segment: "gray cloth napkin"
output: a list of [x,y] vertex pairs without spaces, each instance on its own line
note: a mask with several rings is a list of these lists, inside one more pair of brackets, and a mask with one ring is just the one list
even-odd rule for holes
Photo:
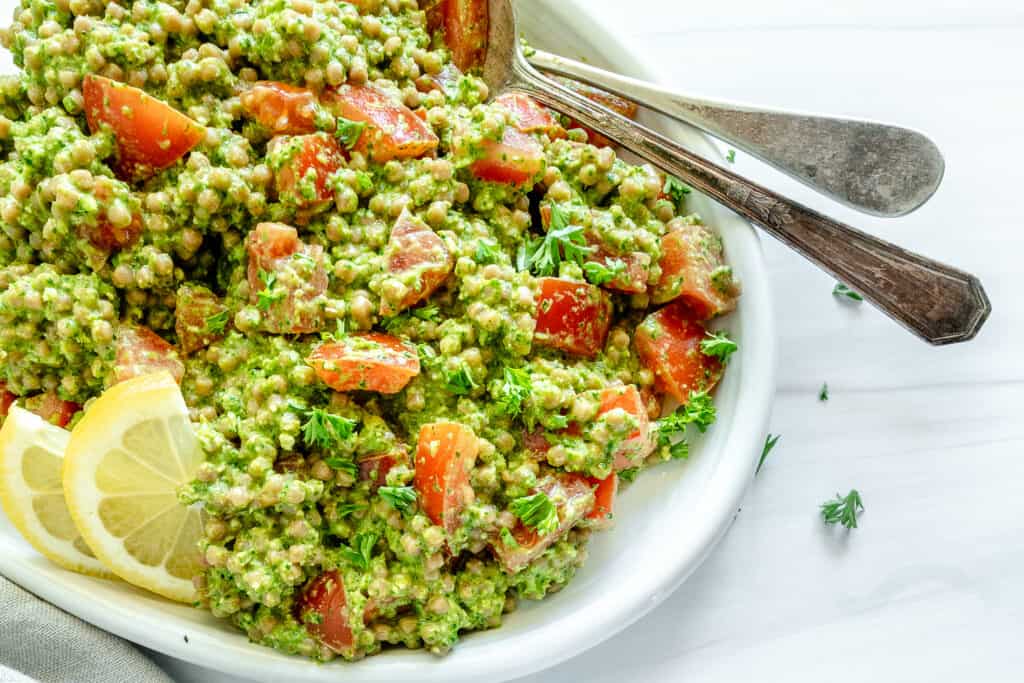
[[126,642],[112,635],[92,626],[40,599],[0,575],[0,683],[137,683],[174,683],[155,664]]

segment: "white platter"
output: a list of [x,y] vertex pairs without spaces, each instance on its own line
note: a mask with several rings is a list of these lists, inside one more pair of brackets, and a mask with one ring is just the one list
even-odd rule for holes
[[[39,596],[93,624],[159,652],[235,676],[270,682],[488,681],[494,683],[542,670],[599,644],[658,605],[696,569],[728,528],[755,470],[774,393],[775,337],[772,304],[759,240],[751,227],[733,214],[699,196],[690,205],[723,234],[728,258],[744,284],[744,294],[738,311],[716,325],[729,330],[741,345],[716,396],[719,420],[693,449],[690,461],[670,463],[647,472],[621,496],[614,529],[593,538],[588,562],[565,590],[539,603],[525,603],[496,630],[466,635],[450,655],[441,659],[421,652],[393,650],[355,664],[339,662],[320,665],[249,643],[242,633],[202,611],[170,603],[126,585],[88,578],[63,571],[36,554],[0,513],[0,572]],[[657,75],[617,42],[614,35],[589,16],[582,0],[519,0],[526,36],[537,47],[652,80]],[[651,118],[645,121],[675,136],[703,155],[718,154],[706,138],[690,129]],[[14,7],[12,0],[0,0],[0,15],[8,22]],[[10,55],[4,55],[0,64],[10,70]]]

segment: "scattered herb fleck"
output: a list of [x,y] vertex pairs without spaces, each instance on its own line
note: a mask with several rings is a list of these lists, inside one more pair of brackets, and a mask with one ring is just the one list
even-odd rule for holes
[[708,330],[706,338],[702,340],[700,344],[701,352],[706,356],[717,358],[723,365],[727,364],[730,356],[738,350],[738,345],[734,341],[730,339],[727,332],[721,332],[713,333]]
[[409,513],[417,499],[417,494],[414,488],[410,486],[397,487],[383,486],[378,489],[379,496],[387,502],[394,508],[403,513]]
[[848,529],[854,529],[858,527],[858,515],[865,510],[859,492],[853,489],[844,497],[837,493],[836,498],[821,505],[821,514],[824,522],[829,525],[840,524]]
[[205,321],[205,328],[207,333],[219,335],[225,332],[229,317],[229,313],[225,310],[207,317]]
[[501,412],[512,417],[519,416],[522,412],[524,403],[532,391],[532,381],[529,372],[524,369],[504,367],[503,379],[498,389],[496,402]]
[[527,526],[534,529],[542,535],[553,533],[558,528],[559,520],[556,508],[545,492],[539,492],[532,495],[515,499],[510,506],[510,510]]
[[335,137],[345,149],[352,149],[359,141],[366,127],[366,123],[354,121],[339,117],[337,120],[337,125],[335,133]]
[[863,296],[857,292],[851,289],[846,285],[842,283],[837,283],[832,291],[834,297],[841,298],[845,297],[846,298],[858,302],[863,301]]
[[626,271],[626,263],[620,259],[610,259],[607,264],[603,264],[593,261],[588,262],[583,265],[583,268],[586,279],[595,285],[601,286],[613,281]]
[[760,472],[768,455],[774,448],[782,435],[776,435],[768,434],[766,438],[756,471],[755,476]]
[[818,397],[820,402],[827,402],[830,397],[829,392],[829,388],[827,382],[824,382],[819,392]]
[[342,556],[349,562],[358,568],[364,570],[368,570],[374,547],[378,540],[377,534],[371,533],[358,533],[352,540],[350,547],[342,546],[339,550]]

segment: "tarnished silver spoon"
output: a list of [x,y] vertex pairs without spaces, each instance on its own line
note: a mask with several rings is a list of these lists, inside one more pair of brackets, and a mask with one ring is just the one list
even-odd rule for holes
[[944,160],[938,147],[924,134],[904,127],[864,120],[779,110],[695,96],[604,70],[544,51],[531,49],[527,55],[529,63],[538,69],[584,82],[696,127],[754,156],[814,189],[852,208],[877,216],[890,217],[906,215],[926,202],[939,187],[944,173]]
[[924,340],[936,345],[966,341],[976,336],[992,309],[978,277],[913,253],[841,223],[787,199],[693,153],[668,138],[580,96],[537,72],[524,57],[518,37],[515,10],[510,0],[489,0],[489,40],[483,75],[493,95],[505,91],[520,91],[559,111],[602,134],[666,172],[676,176],[757,225],[863,295],[865,299]]

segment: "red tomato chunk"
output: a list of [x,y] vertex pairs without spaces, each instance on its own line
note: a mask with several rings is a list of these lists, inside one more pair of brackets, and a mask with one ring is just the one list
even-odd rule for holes
[[85,114],[90,130],[94,133],[108,125],[115,134],[119,168],[127,177],[144,176],[172,165],[198,144],[205,137],[205,128],[165,103],[150,96],[141,90],[94,74],[86,74],[83,80],[83,94]]
[[261,223],[248,234],[246,241],[248,259],[247,274],[250,302],[258,306],[262,314],[262,329],[274,333],[308,333],[320,330],[323,325],[323,313],[319,303],[320,297],[326,290],[328,285],[323,249],[318,245],[307,245],[299,241],[296,228],[278,223]]
[[654,373],[658,388],[684,404],[692,391],[709,390],[717,383],[721,373],[721,366],[718,360],[702,353],[699,345],[706,335],[706,329],[695,320],[692,312],[683,302],[675,302],[648,316],[637,329],[634,340],[637,352],[643,365]]
[[732,277],[731,270],[725,266],[721,241],[710,229],[702,225],[693,225],[675,221],[668,226],[673,229],[661,239],[661,259],[662,277],[652,292],[652,299],[656,304],[681,299],[685,300],[699,318],[704,319],[729,312],[735,308],[738,289]]
[[391,232],[385,255],[390,282],[386,281],[379,313],[386,317],[391,317],[427,298],[445,282],[454,268],[454,260],[441,238],[420,219],[406,210],[400,215]]
[[542,146],[533,138],[521,132],[514,127],[509,126],[505,128],[502,141],[487,140],[483,144],[483,156],[470,166],[470,171],[481,180],[518,186],[533,185],[544,168],[544,154]]
[[537,320],[534,342],[540,345],[587,357],[594,357],[603,349],[611,322],[612,304],[607,294],[599,288],[589,284],[574,282],[557,278],[546,277],[540,279]]
[[513,123],[520,132],[527,133],[545,133],[552,137],[565,137],[565,132],[552,112],[532,98],[526,95],[517,93],[505,93],[495,98],[495,103],[509,112],[512,116]]
[[641,394],[634,385],[611,387],[602,390],[598,415],[602,416],[614,410],[622,410],[628,419],[637,422],[637,428],[614,449],[614,466],[617,471],[639,465],[652,451],[654,447],[647,410]]
[[382,333],[348,334],[342,341],[320,344],[307,360],[322,381],[337,392],[369,391],[387,394],[399,393],[421,370],[417,350],[413,344]]
[[53,425],[60,427],[66,427],[74,415],[82,409],[81,405],[77,403],[60,399],[55,391],[49,391],[25,400],[25,407]]
[[593,509],[586,515],[586,519],[592,523],[592,528],[600,530],[606,529],[612,526],[614,517],[614,505],[618,489],[618,475],[614,472],[603,480],[588,478],[586,482],[594,488],[595,502]]
[[466,426],[451,422],[440,422],[425,425],[420,429],[415,462],[415,484],[421,508],[436,525],[443,526],[450,541],[462,525],[461,515],[466,506],[473,502],[475,495],[470,482],[470,474],[478,456],[479,443],[473,430]]
[[404,159],[417,158],[434,154],[440,141],[427,124],[407,107],[394,99],[389,95],[371,86],[346,85],[324,94],[325,101],[340,116],[351,121],[367,123],[366,127],[353,149],[381,163],[394,159]]
[[434,26],[443,25],[445,40],[452,54],[452,60],[459,69],[466,71],[482,66],[486,56],[489,26],[488,0],[441,0],[433,11],[429,23]]
[[306,586],[297,604],[297,619],[303,623],[311,636],[336,653],[341,654],[349,654],[354,648],[354,638],[350,625],[346,594],[342,576],[339,571],[327,571],[314,579]]
[[308,135],[277,137],[270,142],[269,150],[285,148],[287,160],[277,171],[275,179],[279,199],[299,208],[315,211],[326,209],[333,200],[334,192],[328,181],[332,175],[345,164],[344,155],[336,140],[327,133],[320,132]]
[[316,95],[309,89],[272,81],[259,81],[239,96],[240,103],[247,116],[255,120],[274,135],[302,135],[317,132],[315,120],[318,103]]
[[161,371],[168,371],[179,384],[185,373],[184,365],[179,358],[177,350],[170,344],[146,326],[133,326],[123,325],[118,329],[116,344],[115,381],[120,382],[136,377]]
[[230,321],[228,309],[215,294],[205,287],[188,285],[184,285],[179,288],[176,296],[175,317],[175,330],[182,353],[188,354],[208,346],[212,343],[223,338]]

